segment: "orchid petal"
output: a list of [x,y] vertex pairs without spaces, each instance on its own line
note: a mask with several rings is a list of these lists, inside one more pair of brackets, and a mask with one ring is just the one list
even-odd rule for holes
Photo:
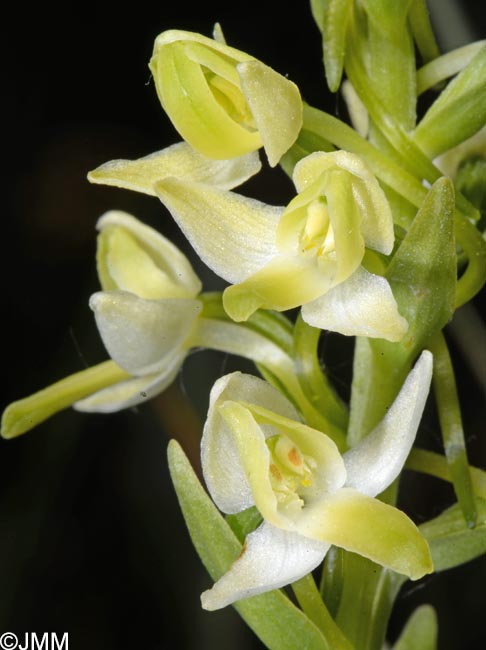
[[414,580],[434,570],[428,545],[413,522],[402,512],[396,508],[361,493],[351,488],[342,488],[322,501],[304,509],[298,523],[298,532],[307,537],[338,546],[352,552],[357,553],[379,564],[409,577]]
[[[301,423],[275,414],[263,407],[241,402],[224,401],[219,407],[219,412],[226,421],[233,437],[245,475],[257,508],[267,522],[281,528],[288,530],[295,530],[295,522],[304,503],[306,508],[311,508],[313,503],[321,501],[324,495],[333,492],[342,487],[346,478],[344,463],[334,442],[324,434]],[[285,437],[289,444],[287,462],[293,468],[304,467],[302,459],[306,458],[312,465],[311,477],[304,474],[298,479],[302,496],[291,498],[287,503],[279,502],[271,481],[271,475],[279,476],[280,472],[271,457],[265,440],[277,435]]]
[[[240,402],[250,413],[260,427],[273,427],[274,431],[269,434],[267,428],[263,429],[266,439],[276,431],[286,436],[295,446],[304,457],[311,458],[315,467],[313,473],[312,481],[305,487],[305,503],[310,505],[316,500],[321,500],[325,494],[334,492],[344,486],[346,479],[346,469],[342,458],[336,445],[332,439],[325,434],[298,421],[277,414],[269,409],[244,402]],[[223,408],[228,411],[229,402],[225,402]],[[245,441],[243,436],[243,446]]]
[[249,60],[253,60],[252,56],[242,51],[227,45],[219,39],[214,40],[201,34],[194,32],[182,30],[171,29],[163,32],[157,36],[154,46],[154,55],[164,46],[172,43],[188,41],[204,45],[213,50],[233,59],[237,62]]
[[353,196],[353,181],[349,173],[333,166],[300,192],[289,204],[281,217],[277,232],[277,240],[280,250],[289,253],[297,254],[303,259],[317,258],[320,269],[333,269],[333,273],[327,273],[328,277],[325,283],[322,279],[321,289],[318,295],[322,295],[334,285],[343,281],[353,273],[361,263],[364,255],[364,242],[361,232],[361,215],[360,208]]
[[97,258],[98,272],[103,289],[107,291],[120,289],[134,293],[142,298],[193,298],[200,292],[202,285],[185,255],[173,244],[159,233],[127,213],[113,210],[106,213],[97,221],[97,228],[99,232]]
[[186,351],[182,350],[166,358],[166,366],[158,373],[128,379],[96,392],[90,396],[73,404],[73,408],[82,412],[111,413],[141,404],[162,392],[172,383],[177,375],[186,355]]
[[338,168],[349,173],[352,178],[353,197],[360,208],[361,216],[361,230],[366,246],[386,254],[391,253],[394,241],[393,220],[388,201],[376,178],[360,157],[352,153],[340,150],[331,152],[315,152],[304,158],[296,164],[293,174],[293,180],[298,192],[301,192],[319,179],[322,174]]
[[333,233],[337,272],[334,280],[335,284],[341,283],[351,276],[357,269],[362,262],[365,251],[365,243],[363,237],[363,224],[362,213],[354,195],[356,182],[352,180],[349,174],[339,169],[328,171],[325,177],[325,185],[324,192],[326,196],[329,216]]
[[253,199],[206,185],[193,183],[174,178],[166,178],[156,184],[155,188],[158,195],[203,261],[222,278],[232,283],[240,282],[264,266],[276,253],[275,235],[278,220],[283,208],[271,206]]
[[336,264],[331,260],[318,265],[315,261],[299,256],[288,256],[280,255],[271,260],[265,267],[241,283],[228,287],[223,294],[223,304],[226,311],[231,318],[236,321],[242,321],[247,319],[259,308],[283,311],[313,300],[322,294],[325,289],[331,285],[336,273]]
[[[196,149],[208,157],[220,159],[226,159],[256,150],[261,147],[261,139],[258,132],[251,132],[232,118],[225,109],[215,98],[199,63],[190,57],[192,40],[186,39],[188,45],[182,40],[177,40],[162,46],[159,37],[155,43],[154,53],[149,66],[154,77],[157,93],[163,107],[181,136]],[[212,50],[226,50],[227,47],[208,38],[209,44],[204,46]]]
[[215,383],[211,391],[209,409],[201,443],[201,460],[206,484],[211,495],[219,509],[228,514],[235,513],[254,505],[254,500],[246,478],[232,432],[219,410],[219,405],[229,400],[242,399],[246,402],[267,407],[287,418],[299,420],[298,413],[286,398],[266,382],[256,377],[236,372],[221,378]]
[[397,304],[389,284],[385,278],[372,274],[360,267],[351,277],[341,284],[333,288],[324,295],[302,307],[302,316],[305,322],[312,326],[353,336],[364,336],[374,338],[382,338],[394,342],[401,340],[408,328],[408,322],[399,314]]
[[278,512],[278,504],[276,495],[271,484],[270,469],[271,456],[265,441],[265,436],[261,427],[259,427],[249,410],[237,402],[225,402],[219,405],[219,412],[225,421],[234,440],[239,460],[245,476],[245,482],[249,485],[255,505],[265,520],[274,525],[285,528],[287,524],[287,518]]
[[383,419],[372,432],[353,448],[345,453],[343,457],[347,472],[346,486],[355,488],[370,497],[382,493],[397,477],[402,469],[413,444],[427,398],[432,375],[432,353],[424,351],[405,381],[397,397]]
[[229,569],[215,584],[212,588],[201,595],[202,607],[207,610],[216,610],[241,599],[250,597],[270,590],[279,588],[301,578],[319,565],[322,561],[330,545],[301,537],[297,534],[278,529],[268,524],[264,523],[248,536],[240,556]]
[[99,292],[90,297],[90,306],[95,311],[96,322],[105,347],[112,358],[118,365],[132,374],[150,374],[162,372],[169,358],[179,349],[185,346],[201,310],[201,304],[198,300],[186,299],[145,300],[127,292]]
[[206,183],[228,190],[240,185],[260,171],[261,163],[257,151],[227,160],[217,160],[208,158],[197,151],[185,142],[180,142],[144,157],[134,160],[115,160],[105,163],[88,174],[88,180],[93,183],[107,185],[141,192],[152,196],[156,196],[154,185],[157,181],[169,176],[187,179],[192,181]]
[[301,129],[303,121],[303,105],[298,87],[292,82],[261,62],[254,60],[241,63],[237,66],[243,92],[250,108],[266,152],[270,166],[275,167],[283,155],[294,143]]

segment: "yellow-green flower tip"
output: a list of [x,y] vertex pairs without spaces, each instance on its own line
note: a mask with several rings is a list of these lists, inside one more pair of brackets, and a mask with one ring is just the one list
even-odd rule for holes
[[219,40],[214,40],[195,33],[176,30],[170,30],[159,35],[155,42],[153,55],[149,64],[154,80],[157,93],[163,107],[177,130],[190,145],[207,157],[217,159],[229,159],[254,151],[264,146],[272,167],[295,141],[302,125],[302,103],[298,89],[292,82],[247,54],[229,46]]
[[69,376],[27,397],[11,403],[4,411],[1,424],[1,437],[8,439],[14,438],[32,429],[56,413],[72,405],[77,401],[105,388],[126,380],[130,375],[112,361],[107,361]]
[[169,298],[194,298],[201,289],[201,283],[186,257],[168,240],[156,231],[140,222],[129,214],[119,211],[111,211],[102,216],[96,225],[100,233],[98,237],[97,260],[98,273],[102,287],[105,291],[121,290],[130,292],[142,298],[154,300]]

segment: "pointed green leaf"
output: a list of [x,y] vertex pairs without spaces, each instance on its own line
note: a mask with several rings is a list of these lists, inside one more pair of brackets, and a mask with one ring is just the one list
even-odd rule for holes
[[437,638],[438,628],[437,617],[434,608],[429,605],[424,605],[417,608],[410,617],[405,626],[400,637],[394,646],[392,650],[435,650],[437,646]]
[[[403,339],[397,344],[378,339],[358,339],[355,349],[349,435],[349,442],[352,447],[379,422],[395,398],[415,356],[425,345],[428,338],[443,327],[450,320],[454,309],[456,280],[456,262],[453,225],[454,197],[452,182],[443,177],[435,183],[427,195],[408,232],[394,256],[385,276],[390,283],[401,314],[409,322],[409,328]],[[379,400],[373,399],[373,395],[381,395]]]
[[[195,547],[202,561],[212,578],[216,580],[225,573],[241,552],[241,546],[231,529],[203,489],[180,446],[175,441],[171,441],[168,452],[170,472],[183,514]],[[294,650],[299,647],[308,650],[329,650],[330,646],[315,625],[280,591],[273,591],[236,603],[235,607],[241,616],[270,650]]]
[[440,332],[431,339],[430,347],[434,355],[434,374],[433,383],[444,448],[456,495],[464,516],[469,526],[474,527],[477,516],[472,481],[468,462],[464,432],[462,422],[460,405],[452,363],[444,336]]
[[443,178],[436,181],[427,195],[410,228],[394,257],[387,271],[386,276],[391,285],[401,313],[409,322],[409,329],[402,343],[404,350],[419,350],[430,335],[439,330],[451,319],[454,310],[456,279],[456,259],[453,223],[454,203],[454,193],[452,183],[449,179]]
[[312,6],[314,16],[319,28],[322,32],[322,38],[324,64],[327,82],[329,87],[332,92],[336,92],[340,85],[343,69],[347,28],[351,13],[353,4],[352,0],[330,0],[320,3],[314,1]]
[[[366,35],[362,47],[366,57],[365,63],[367,72],[366,84],[372,86],[380,102],[388,114],[393,116],[394,120],[406,130],[413,129],[415,125],[416,83],[415,56],[412,35],[407,22],[407,16],[411,0],[396,0],[392,3],[387,0],[362,0],[367,16]],[[344,65],[347,71],[347,60]],[[400,74],[395,73],[400,69]]]

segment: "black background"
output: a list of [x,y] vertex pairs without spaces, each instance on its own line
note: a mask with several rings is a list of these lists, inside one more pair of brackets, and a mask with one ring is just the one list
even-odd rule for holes
[[[46,5],[26,13],[20,5],[4,23],[2,273],[3,376],[6,381],[1,406],[105,358],[86,300],[99,287],[94,264],[96,219],[108,208],[126,209],[168,235],[190,255],[188,247],[157,199],[90,185],[85,179],[87,171],[112,158],[137,158],[179,140],[158,102],[147,66],[155,36],[164,29],[179,28],[210,34],[215,21],[220,21],[229,43],[258,57],[298,83],[306,101],[335,113],[345,109],[325,88],[319,36],[306,3],[212,2],[138,5],[125,9],[114,3],[53,8]],[[197,434],[207,405],[207,388],[221,373],[242,365],[220,354],[191,355],[174,386],[151,404],[109,417],[63,412],[25,436],[0,444],[0,632],[69,632],[71,649],[257,648],[262,647],[231,609],[209,614],[199,610],[199,593],[211,583],[190,545],[168,477],[165,453],[169,430],[191,442]],[[441,648],[481,648],[484,642],[481,595],[486,576],[484,560],[478,561],[403,589],[390,625],[394,637],[415,605],[431,601],[439,611]],[[484,465],[484,395],[474,386],[468,366],[452,342],[473,462]],[[419,482],[418,488],[405,479],[403,504],[418,521],[437,513],[452,501],[451,491],[431,480]],[[284,204],[293,191],[283,172],[266,170],[241,190],[268,202]],[[349,377],[352,349],[337,337],[323,337],[331,369],[342,386]],[[468,12],[472,38],[484,37],[484,19],[479,13],[480,3],[461,3]],[[191,257],[208,290],[222,288],[222,282]],[[430,424],[424,443],[437,448],[437,435]],[[475,306],[484,312],[480,299]]]

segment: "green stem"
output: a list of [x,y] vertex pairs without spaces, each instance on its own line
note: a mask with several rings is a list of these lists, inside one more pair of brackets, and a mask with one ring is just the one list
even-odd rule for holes
[[[269,310],[259,310],[253,314],[244,324],[246,328],[251,329],[261,334],[271,340],[291,357],[293,350],[293,324],[281,313]],[[228,322],[233,322],[227,314],[223,306],[221,292],[207,292],[200,295],[198,299],[203,303],[203,307],[202,316],[205,318],[222,320]]]
[[[440,454],[426,450],[413,448],[405,464],[406,469],[427,474],[452,483],[452,476],[450,466],[446,458]],[[472,488],[475,495],[486,500],[486,472],[476,467],[469,466],[469,470],[471,478]]]
[[482,40],[467,45],[447,53],[429,62],[417,71],[417,92],[420,94],[458,73],[466,67],[486,42]]
[[353,650],[353,647],[332,618],[321,597],[311,573],[292,584],[292,588],[300,606],[309,619],[320,629],[328,645],[329,650]]
[[264,378],[281,390],[296,407],[308,425],[324,432],[332,438],[342,452],[346,447],[344,430],[329,420],[327,416],[316,409],[308,399],[296,377],[293,357],[288,355],[277,343],[266,335],[248,327],[244,324],[233,323],[228,316],[215,319],[200,317],[191,341],[191,346],[217,350],[240,356],[254,362]]
[[2,418],[1,435],[5,438],[13,438],[33,428],[54,414],[70,406],[76,402],[106,387],[127,379],[132,376],[110,360],[109,360],[69,376],[25,398],[12,403],[5,410]]
[[468,264],[464,272],[457,282],[456,303],[456,308],[464,304],[477,294],[486,281],[486,242],[476,227],[466,218],[456,210],[454,217],[455,235],[457,244],[461,247],[468,259]]
[[392,607],[401,585],[405,582],[406,578],[380,566],[361,556],[348,552],[344,552],[344,580],[339,609],[336,618],[336,622],[355,647],[361,650],[381,650],[384,643],[388,621]]
[[426,195],[427,191],[418,178],[395,162],[365,139],[358,134],[354,129],[336,118],[320,110],[304,104],[303,116],[304,120],[304,129],[314,132],[329,140],[339,148],[358,154],[365,160],[375,175],[383,182],[418,208]]
[[474,527],[477,520],[477,512],[469,469],[460,408],[453,368],[446,342],[442,333],[438,333],[431,338],[429,346],[434,356],[434,364],[433,383],[442,434],[444,448],[456,495],[465,519],[469,527]]
[[323,413],[340,428],[346,430],[348,422],[348,415],[347,408],[335,391],[321,367],[318,354],[318,346],[321,333],[320,329],[309,326],[299,314],[296,323],[294,333],[295,367],[298,380],[306,396],[315,408]]

